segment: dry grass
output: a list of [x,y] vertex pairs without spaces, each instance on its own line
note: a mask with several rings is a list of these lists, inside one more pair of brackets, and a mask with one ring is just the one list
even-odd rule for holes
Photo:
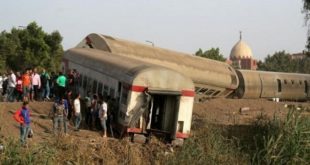
[[[90,135],[90,139],[83,136],[71,135],[66,137],[49,135],[49,137],[31,145],[27,148],[21,147],[17,139],[1,136],[1,129],[0,132],[0,144],[4,144],[5,147],[4,152],[0,154],[0,164],[87,164],[153,164],[256,164],[304,164],[310,161],[310,124],[309,117],[303,117],[301,111],[309,113],[307,108],[298,111],[293,108],[285,119],[275,116],[271,118],[263,114],[258,116],[252,125],[228,125],[214,126],[201,114],[194,114],[192,126],[192,137],[186,140],[183,147],[179,148],[172,148],[155,137],[151,139],[150,144],[134,144],[125,139],[120,140],[111,138],[105,139],[98,136]],[[0,120],[2,120],[1,116],[2,112],[0,110]]]

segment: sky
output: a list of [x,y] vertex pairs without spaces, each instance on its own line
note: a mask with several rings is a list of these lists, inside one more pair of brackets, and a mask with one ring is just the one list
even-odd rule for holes
[[269,54],[271,55],[278,51],[284,50],[289,53],[298,53],[305,49],[307,30],[302,12],[303,0],[191,0],[81,0],[0,0],[0,31],[9,31],[14,27],[25,26],[34,21],[48,33],[58,30],[63,37],[63,45],[65,50],[75,46],[87,35],[91,33],[99,33],[115,37],[147,44],[151,41],[155,46],[183,52],[193,54],[200,48],[206,50],[213,48],[219,48],[224,57],[229,57],[231,49],[239,39],[239,31],[242,31],[242,39],[251,47],[254,58],[262,60]]

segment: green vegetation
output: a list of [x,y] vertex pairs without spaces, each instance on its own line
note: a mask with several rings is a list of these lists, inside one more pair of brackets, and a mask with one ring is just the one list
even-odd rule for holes
[[254,136],[255,142],[255,148],[254,152],[251,152],[252,156],[252,164],[306,164],[310,162],[310,118],[301,116],[301,111],[294,108],[287,115],[286,119],[282,122],[276,118],[270,121],[259,120],[255,125],[257,131]]
[[[303,0],[304,3],[303,8],[303,12],[305,15],[305,19],[307,25],[308,23],[308,29],[310,29],[310,25],[308,21],[309,21],[310,17],[310,0]],[[310,34],[308,30],[307,41],[306,48],[308,49],[308,53],[310,50]]]
[[59,68],[61,60],[63,53],[63,49],[61,44],[62,40],[62,37],[58,31],[55,31],[50,34],[47,33],[42,30],[42,27],[39,27],[35,22],[31,22],[27,27],[12,28],[10,32],[2,31],[0,34],[0,71],[4,71],[8,68],[15,70],[21,70],[30,67],[42,67],[55,71]]
[[19,164],[51,164],[52,162],[53,157],[56,153],[55,149],[46,143],[33,146],[31,148],[27,148],[21,147],[19,141],[16,140],[11,138],[7,138],[9,139],[4,139],[2,140],[4,147],[5,145],[4,152],[0,154],[0,164],[6,165]]
[[248,164],[249,160],[248,155],[243,155],[241,151],[235,143],[234,144],[235,139],[229,139],[221,134],[222,133],[220,128],[206,124],[197,132],[189,139],[185,143],[177,152],[172,155],[170,155],[167,159],[168,164],[230,164]]
[[308,56],[302,59],[291,59],[290,54],[289,54],[284,51],[278,51],[280,52],[276,52],[272,55],[273,56],[269,55],[266,57],[264,62],[258,62],[258,70],[272,71],[281,72],[302,73],[310,73],[310,57]]
[[197,56],[198,56],[211,59],[221,61],[226,61],[226,60],[222,54],[220,52],[219,48],[212,48],[206,51],[204,51],[200,48],[195,54]]

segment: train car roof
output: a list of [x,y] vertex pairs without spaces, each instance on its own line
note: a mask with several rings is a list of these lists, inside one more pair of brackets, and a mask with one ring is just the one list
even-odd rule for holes
[[200,84],[208,83],[211,85],[221,86],[227,88],[236,88],[238,84],[238,80],[236,80],[235,84],[231,85],[232,77],[231,75],[236,75],[235,71],[231,66],[226,63],[208,59],[188,54],[170,50],[161,48],[139,43],[116,38],[109,36],[94,33],[90,34],[75,47],[85,47],[86,44],[93,48],[102,50],[114,53],[121,55],[129,56],[136,59],[148,59],[144,61],[151,62],[157,64],[164,64],[169,68],[174,69],[190,77],[197,83],[202,83]]
[[[150,72],[154,74],[154,75],[149,75],[150,73],[146,76],[150,81],[165,81],[157,79],[161,79],[160,75],[155,75],[160,71],[165,71],[165,78],[169,78],[169,80],[175,78],[181,79],[185,82],[178,82],[184,89],[185,87],[188,89],[194,87],[192,80],[185,76],[177,72],[170,69],[140,61],[123,56],[116,55],[105,51],[93,49],[77,48],[73,48],[66,51],[64,55],[64,59],[68,59],[72,62],[92,69],[110,76],[125,82],[129,82],[136,81],[135,78],[140,76],[146,72]],[[152,82],[149,83],[152,84]]]
[[[117,38],[106,35],[105,35],[93,33],[87,36],[96,36],[97,38],[97,43],[101,43],[99,44],[93,45],[97,48],[95,49],[99,49],[107,51],[114,53],[121,54],[125,53],[128,55],[132,54],[137,55],[143,57],[149,57],[153,58],[160,55],[161,53],[161,58],[171,61],[174,61],[180,64],[188,65],[192,67],[196,67],[201,69],[205,69],[206,65],[211,66],[217,67],[220,66],[229,66],[228,64],[214,60],[209,59],[180,52],[166,49],[152,46],[122,39]],[[224,72],[228,71],[226,67],[223,71]],[[222,68],[215,68],[218,69],[224,69]],[[76,46],[79,47],[79,45]],[[90,38],[86,39],[87,40]]]
[[251,70],[243,70],[239,69],[240,72],[244,72],[251,73],[256,74],[254,73],[260,74],[264,74],[277,75],[275,74],[286,76],[303,76],[309,78],[310,78],[310,74],[294,73],[281,72],[267,71]]

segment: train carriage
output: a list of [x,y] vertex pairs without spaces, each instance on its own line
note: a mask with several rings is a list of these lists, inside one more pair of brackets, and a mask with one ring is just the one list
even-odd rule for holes
[[238,70],[234,69],[229,65],[223,62],[194,56],[187,54],[138,43],[99,34],[92,33],[85,37],[76,47],[81,48],[89,48],[101,50],[114,53],[134,59],[154,64],[180,72],[192,79],[195,85],[196,99],[199,100],[216,97],[241,98],[277,98],[287,100],[309,100],[310,96],[309,91],[309,86],[310,82],[309,78],[310,74],[287,73],[275,72],[256,71]]
[[309,99],[310,95],[309,90],[310,79],[310,75],[306,74],[274,72],[260,71],[242,70],[237,71],[240,82],[240,85],[234,94],[240,98],[279,98],[285,100],[304,100]]
[[173,70],[121,56],[109,53],[102,50],[74,48],[65,52],[63,60],[63,66],[65,70],[72,69],[77,69],[81,76],[80,81],[80,93],[85,94],[86,91],[90,91],[93,93],[102,93],[115,99],[118,106],[117,112],[112,112],[116,117],[114,122],[116,130],[121,134],[126,133],[147,134],[156,132],[162,134],[170,140],[189,138],[194,98],[194,85],[192,80]]
[[228,96],[231,92],[238,87],[238,80],[237,75],[234,69],[229,65],[225,63],[183,53],[156,47],[116,38],[104,35],[94,33],[89,35],[79,43],[76,47],[83,48],[90,48],[102,50],[113,53],[139,60],[154,64],[172,69],[184,74],[192,79],[195,84],[196,90],[196,96],[199,98],[224,97]]

